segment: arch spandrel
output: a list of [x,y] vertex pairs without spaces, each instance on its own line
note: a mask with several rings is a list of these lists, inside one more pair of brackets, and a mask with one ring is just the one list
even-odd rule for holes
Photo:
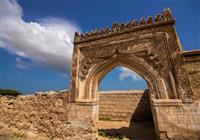
[[[174,21],[172,18],[167,18],[169,15],[163,19],[155,20],[155,22],[142,25],[138,25],[137,27],[133,24],[133,28],[127,29],[122,29],[119,27],[113,27],[112,32],[107,30],[98,33],[92,34],[93,33],[79,36],[76,32],[75,40],[74,45],[75,43],[73,58],[72,63],[71,78],[70,99],[77,101],[95,101],[98,99],[97,95],[94,90],[97,86],[100,77],[113,67],[105,66],[109,62],[111,66],[118,65],[124,65],[129,68],[136,71],[144,77],[147,81],[152,89],[157,88],[158,93],[154,93],[155,97],[159,99],[176,99],[181,98],[184,100],[183,94],[187,95],[186,87],[190,85],[186,82],[180,80],[187,79],[187,75],[185,71],[179,63],[182,62],[181,53],[181,47],[178,43],[178,39],[175,32],[173,25]],[[100,67],[106,67],[100,71],[99,72]],[[165,16],[166,13],[162,15]],[[188,96],[187,98],[192,98]]]

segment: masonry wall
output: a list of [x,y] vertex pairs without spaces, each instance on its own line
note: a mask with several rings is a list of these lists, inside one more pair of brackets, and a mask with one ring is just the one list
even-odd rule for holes
[[160,100],[154,101],[152,102],[153,106],[152,110],[154,114],[155,118],[154,117],[155,123],[158,125],[155,125],[157,129],[158,133],[156,133],[161,135],[157,136],[162,140],[171,140],[175,139],[180,140],[178,139],[185,140],[199,140],[200,138],[200,51],[189,51],[182,54],[184,54],[185,66],[187,70],[192,91],[193,91],[194,96],[193,101],[194,99],[194,103],[186,104],[181,102],[183,101],[179,100]]
[[[13,96],[0,96],[0,140],[20,140],[24,139],[33,140],[37,139],[40,140],[50,140],[48,139],[56,140],[60,139],[71,140],[80,140],[95,139],[96,137],[97,131],[94,123],[98,116],[98,106],[100,110],[100,117],[109,117],[114,120],[118,120],[122,119],[129,120],[134,116],[134,112],[141,112],[134,118],[138,121],[144,121],[146,118],[142,118],[147,114],[150,114],[150,109],[147,92],[143,93],[142,91],[138,92],[131,91],[127,92],[123,91],[122,93],[118,92],[102,93],[100,95],[100,108],[98,104],[88,103],[68,103],[68,93],[40,94],[36,95],[12,97]],[[190,104],[185,104],[180,100],[164,100],[160,99],[151,101],[155,125],[158,136],[159,139],[164,140],[199,140],[200,136],[200,103],[198,100]],[[114,110],[114,106],[119,110]]]
[[200,138],[200,102],[196,102],[191,104],[185,104],[180,100],[158,100],[153,102],[153,107],[154,119],[156,124],[155,126],[157,129],[159,136],[161,140],[199,140]]
[[148,91],[138,90],[133,90],[129,91],[108,91],[100,92],[100,96],[99,111],[99,119],[102,120],[115,120],[128,121],[132,120],[137,121],[151,121],[152,119],[151,106],[150,107],[149,96]]
[[189,52],[184,52],[185,62],[186,66],[189,76],[189,78],[192,90],[194,94],[195,98],[195,100],[200,100],[200,51],[187,51]]
[[157,100],[153,100],[152,103],[152,107],[153,105],[152,111],[154,115],[154,122],[157,124],[155,125],[157,132],[158,136],[157,137],[162,140],[199,140],[200,138],[200,51],[189,51],[183,53],[185,62],[185,66],[187,70],[191,86],[191,88],[194,94],[193,103],[184,103],[180,100],[175,99],[173,100],[161,100],[163,99]]
[[68,92],[49,92],[43,93],[43,92],[33,95],[12,97],[14,96],[0,96],[0,139],[9,140],[16,139],[14,140],[24,139],[28,139],[32,140],[37,139],[78,139],[78,140],[90,138],[96,136],[96,130],[94,122],[98,119],[98,111],[100,114],[100,118],[115,120],[122,120],[129,121],[133,119],[137,121],[148,121],[151,117],[151,111],[149,101],[148,92],[140,91],[125,91],[105,92],[100,94],[100,104],[70,103],[68,101]]
[[57,139],[56,140],[60,139],[71,140],[82,140],[86,139],[92,135],[94,135],[96,131],[92,129],[93,125],[91,120],[94,118],[93,111],[94,105],[90,105],[84,106],[73,103],[68,102],[68,92],[61,93],[57,93],[51,94],[51,92],[48,94],[40,94],[25,96],[19,96],[15,97],[11,96],[0,96],[0,140],[24,140],[22,139],[30,140],[46,140],[53,139],[51,140]]

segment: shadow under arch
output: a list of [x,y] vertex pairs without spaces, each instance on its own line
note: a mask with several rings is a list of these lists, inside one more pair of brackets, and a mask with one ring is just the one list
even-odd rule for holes
[[136,57],[130,58],[124,55],[123,55],[119,57],[113,57],[106,61],[104,61],[96,65],[89,73],[89,75],[86,81],[84,99],[88,99],[92,101],[97,101],[99,100],[98,89],[98,85],[102,78],[110,71],[115,67],[118,66],[122,66],[134,71],[139,74],[142,78],[146,80],[148,86],[151,99],[154,99],[167,98],[167,96],[166,91],[165,91],[161,89],[165,89],[164,87],[164,83],[158,73],[158,72],[153,69],[147,62],[143,61],[142,61]]

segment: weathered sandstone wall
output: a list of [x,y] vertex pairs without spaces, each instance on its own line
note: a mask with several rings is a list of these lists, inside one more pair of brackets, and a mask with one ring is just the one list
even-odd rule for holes
[[[0,111],[0,137],[6,139],[15,139],[23,137],[28,139],[30,137],[36,137],[43,138],[48,137],[52,138],[55,137],[63,137],[61,136],[64,132],[67,135],[69,130],[66,129],[67,122],[67,118],[68,94],[37,94],[35,95],[14,97],[10,96],[1,96],[0,99],[1,106]],[[17,132],[20,130],[20,133]]]
[[[98,105],[89,104],[84,106],[80,103],[68,103],[68,92],[57,93],[59,92],[51,92],[41,93],[34,95],[24,96],[19,96],[15,97],[11,96],[0,96],[0,138],[6,140],[17,139],[85,139],[96,131],[93,127],[91,120],[96,117],[97,120],[97,114],[90,114],[90,112],[93,113],[95,108],[98,114]],[[150,106],[148,98],[148,93],[143,91],[128,91],[118,92],[119,91],[114,92],[100,93],[100,117],[108,117],[114,120],[125,120],[129,121],[132,117],[132,115],[134,119],[145,119],[149,118]],[[133,112],[138,112],[134,114]]]
[[[129,121],[132,116],[134,120],[142,121],[149,117],[150,111],[151,111],[147,92],[137,91],[121,92],[118,91],[114,92],[105,92],[100,94],[100,107],[98,104],[72,103],[68,103],[68,96],[67,92],[50,94],[39,94],[35,95],[14,97],[10,96],[0,96],[0,140],[19,140],[24,139],[33,140],[37,139],[42,140],[50,140],[48,139],[59,140],[63,139],[70,140],[88,140],[96,137],[96,130],[94,122],[94,119],[98,119],[98,111],[100,112],[99,116],[102,118],[114,120],[121,120],[123,119]],[[200,137],[200,103],[199,101],[189,104],[185,104],[180,100],[160,100],[151,100],[155,126],[161,140],[183,139],[188,140],[198,140]]]
[[154,121],[156,124],[155,126],[158,132],[159,136],[161,140],[199,140],[200,138],[200,102],[196,102],[191,104],[185,104],[180,100],[158,100],[153,102],[153,107],[152,111],[154,115]]
[[64,139],[68,140],[75,139],[86,139],[91,133],[94,134],[94,130],[90,129],[93,127],[91,123],[84,120],[87,116],[87,113],[90,119],[92,116],[90,113],[90,106],[86,106],[86,107],[72,103],[68,103],[68,95],[65,91],[65,93],[44,94],[40,94],[25,96],[19,96],[15,97],[11,96],[0,96],[0,140],[19,140],[23,139],[32,140],[39,139],[43,140],[56,139]]
[[189,52],[184,52],[185,62],[186,62],[186,66],[189,76],[189,78],[192,90],[195,96],[196,100],[200,100],[200,51],[187,51]]
[[[96,131],[91,121],[95,118],[98,119],[98,105],[90,104],[84,106],[80,103],[68,103],[68,92],[64,91],[65,92],[52,92],[40,93],[33,95],[12,97],[14,96],[0,96],[0,139],[10,140],[13,139],[70,139],[85,139]],[[148,92],[140,91],[112,91],[100,93],[99,116],[101,118],[108,118],[112,120],[122,120],[129,121],[133,119],[137,121],[142,121],[151,119],[151,112],[149,100]],[[93,114],[94,110],[95,108],[97,114]]]
[[100,92],[99,101],[100,101],[99,106],[99,118],[102,120],[113,120],[130,121],[131,119],[135,121],[148,121],[152,120],[151,108],[149,100],[149,95],[147,89],[146,91],[140,90],[133,90],[129,91],[108,91]]
[[189,75],[189,79],[191,86],[191,88],[194,94],[194,103],[188,104],[182,103],[182,101],[180,100],[159,100],[152,103],[153,105],[153,110],[152,110],[155,117],[155,121],[158,132],[160,135],[160,139],[168,140],[175,139],[195,140],[199,140],[200,138],[200,52],[199,50],[197,51],[189,51],[182,53],[184,54],[185,66]]
[[158,137],[162,140],[199,140],[200,138],[200,51],[189,51],[183,53],[185,62],[185,66],[189,75],[190,85],[191,83],[191,88],[194,94],[194,103],[184,103],[180,100],[176,99],[172,100],[162,100],[164,99],[156,100],[152,101],[152,107],[153,105],[152,111],[154,115],[154,121],[156,125],[155,126],[157,131]]

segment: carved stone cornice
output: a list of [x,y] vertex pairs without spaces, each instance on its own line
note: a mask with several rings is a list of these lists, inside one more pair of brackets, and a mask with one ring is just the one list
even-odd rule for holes
[[169,24],[174,24],[175,20],[172,16],[171,12],[169,8],[165,8],[162,13],[158,15],[156,15],[154,19],[151,16],[146,19],[143,16],[140,21],[135,20],[131,21],[128,21],[125,25],[125,23],[118,24],[120,23],[115,22],[112,24],[112,28],[106,27],[105,29],[101,29],[99,32],[97,28],[95,31],[94,31],[83,33],[79,35],[79,33],[75,32],[74,43],[75,44],[89,41],[107,37],[119,34],[135,31],[146,29]]
[[186,62],[193,61],[200,61],[200,50],[195,50],[191,51],[187,51],[183,52],[184,57]]

